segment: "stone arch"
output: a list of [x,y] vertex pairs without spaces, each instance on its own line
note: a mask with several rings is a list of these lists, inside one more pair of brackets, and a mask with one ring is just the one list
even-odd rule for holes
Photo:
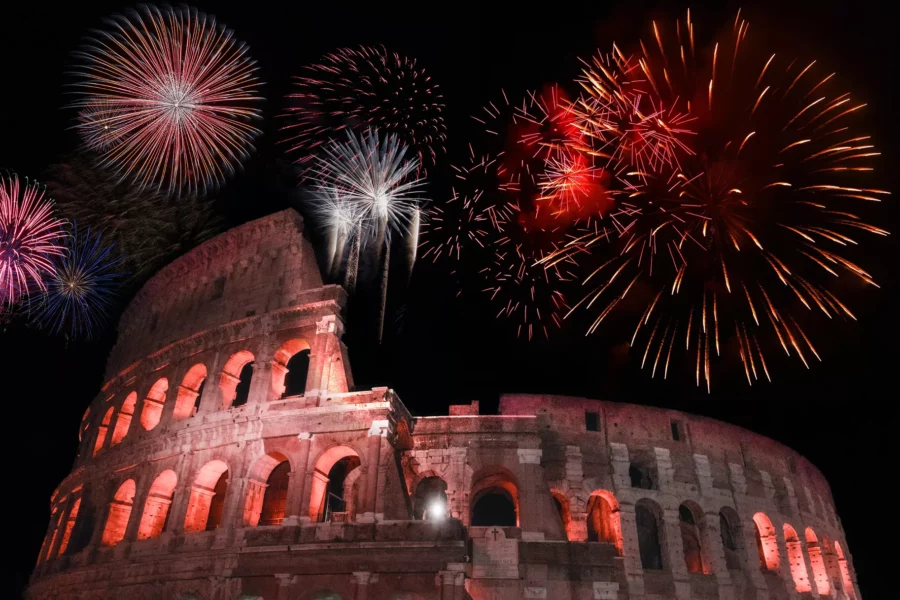
[[470,496],[470,526],[519,526],[519,497],[517,481],[513,473],[504,467],[498,466],[488,466],[473,474]]
[[723,507],[719,513],[720,535],[721,540],[724,551],[726,567],[730,570],[742,570],[743,558],[745,556],[743,527],[738,514],[732,507]]
[[346,474],[343,486],[343,498],[345,502],[345,509],[348,519],[350,515],[354,515],[360,507],[359,488],[359,479],[362,474],[362,469],[355,468]]
[[134,479],[128,479],[119,486],[110,503],[106,521],[101,539],[101,546],[114,546],[124,539],[131,514],[136,490],[136,484]]
[[[244,367],[251,364],[251,371],[250,375],[252,378],[252,365],[255,358],[253,354],[247,350],[240,350],[232,355],[223,367],[220,376],[219,386],[222,396],[223,408],[228,408],[234,405],[238,392],[238,387],[242,382],[242,377],[245,373]],[[249,381],[245,384],[250,385]]]
[[310,493],[309,514],[310,519],[314,522],[320,521],[327,518],[329,512],[346,512],[346,504],[343,500],[343,480],[341,484],[341,501],[336,501],[335,504],[343,504],[341,511],[334,511],[331,507],[332,505],[329,494],[334,494],[334,488],[337,482],[331,483],[332,471],[341,460],[347,465],[342,474],[344,478],[361,465],[359,453],[352,447],[345,445],[334,445],[322,451],[316,460],[312,474],[312,481]]
[[787,557],[790,568],[791,574],[796,590],[801,593],[810,592],[811,586],[807,570],[801,542],[795,529],[789,524],[785,523],[783,526],[783,533],[786,546]]
[[857,596],[850,572],[849,564],[841,544],[837,539],[834,543],[835,552],[837,556],[843,590],[850,600],[856,600]]
[[167,469],[161,473],[155,478],[150,487],[139,526],[137,536],[139,540],[157,537],[162,533],[167,522],[177,480],[177,476],[173,470]]
[[58,551],[58,555],[62,555],[65,554],[70,542],[71,536],[79,514],[82,500],[80,496],[72,499],[70,505],[63,532],[63,536]]
[[195,477],[190,493],[184,524],[184,531],[188,533],[212,530],[220,526],[223,515],[224,503],[227,492],[229,473],[228,465],[224,461],[216,459],[208,462],[201,467]]
[[446,491],[448,487],[447,482],[441,477],[432,473],[419,479],[415,488],[413,512],[414,519],[421,520],[440,520],[446,517],[448,513],[448,503]]
[[141,424],[145,430],[149,431],[155,428],[159,424],[166,399],[166,395],[169,387],[168,380],[164,377],[160,377],[151,387],[143,402],[140,418]]
[[623,543],[620,508],[616,498],[612,492],[601,489],[592,492],[589,500],[587,522],[588,541],[611,543],[615,545],[619,555],[623,555]]
[[816,587],[820,596],[826,596],[830,594],[831,590],[830,582],[827,571],[821,546],[819,544],[818,539],[812,527],[807,527],[805,531],[805,538],[811,566]]
[[760,564],[760,569],[776,572],[780,570],[780,556],[776,536],[776,530],[768,516],[761,512],[757,512],[753,517]]
[[[247,494],[244,511],[244,525],[254,527],[260,524],[262,516],[265,512],[267,522],[282,519],[284,515],[287,488],[286,481],[292,469],[290,462],[286,455],[276,451],[272,451],[258,459],[250,471],[248,479]],[[280,518],[277,513],[280,506]]]
[[705,528],[703,518],[704,514],[702,508],[694,502],[686,501],[679,506],[679,524],[685,565],[689,573],[701,573],[710,574],[712,571],[706,559],[706,555],[704,551],[705,543]]
[[666,566],[664,559],[665,553],[664,523],[662,517],[662,510],[656,502],[646,498],[642,498],[635,503],[635,516],[641,564],[644,570],[663,570]]
[[310,350],[310,344],[304,338],[295,338],[287,341],[275,352],[272,364],[272,376],[271,387],[274,398],[280,398],[298,396],[305,394],[309,366]]
[[75,554],[83,550],[90,543],[95,527],[95,512],[91,497],[87,487],[82,489],[77,508],[74,505],[70,515],[70,520],[73,524],[67,546],[63,551],[67,554]]
[[551,489],[550,492],[559,517],[562,528],[566,533],[566,539],[570,541],[582,541],[572,538],[574,532],[572,528],[571,504],[568,497],[564,493],[557,489]]
[[178,388],[172,418],[176,421],[184,420],[196,414],[202,391],[205,385],[208,372],[206,366],[202,363],[197,363],[188,370],[182,379],[182,381]]
[[137,392],[131,391],[123,402],[118,413],[110,442],[111,446],[120,443],[128,433],[132,421],[137,399]]
[[92,456],[96,456],[101,449],[102,449],[106,439],[108,430],[111,423],[114,411],[114,407],[110,406],[105,413],[100,425],[98,427],[97,435],[92,453]]

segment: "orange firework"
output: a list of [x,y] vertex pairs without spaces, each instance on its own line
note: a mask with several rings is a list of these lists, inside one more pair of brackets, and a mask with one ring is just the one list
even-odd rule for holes
[[607,229],[572,241],[540,262],[545,265],[567,258],[597,261],[583,283],[587,291],[575,306],[596,311],[588,330],[593,332],[630,293],[643,308],[629,340],[651,375],[666,375],[680,353],[696,384],[710,389],[713,366],[718,357],[738,356],[748,383],[770,378],[773,348],[809,367],[811,359],[820,360],[809,325],[816,315],[825,320],[856,319],[852,311],[837,295],[836,287],[847,279],[876,286],[873,276],[858,260],[860,246],[871,236],[887,236],[888,232],[867,222],[865,215],[889,193],[866,181],[873,173],[872,159],[878,155],[869,136],[855,130],[855,122],[865,105],[838,89],[834,74],[820,69],[815,61],[787,59],[754,47],[746,21],[739,19],[704,52],[696,46],[690,15],[667,29],[654,23],[652,43],[642,43],[636,69],[622,70],[651,87],[655,104],[691,120],[690,151],[676,152],[677,160],[655,160],[618,173],[626,192],[609,215]]

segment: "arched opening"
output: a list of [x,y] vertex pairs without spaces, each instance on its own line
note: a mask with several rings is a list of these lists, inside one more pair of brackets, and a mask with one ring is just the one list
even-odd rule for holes
[[570,506],[568,499],[561,492],[551,491],[551,496],[559,518],[562,529],[565,533],[567,541],[584,541],[572,538],[573,532],[570,531],[572,527],[572,522]]
[[831,588],[822,550],[818,542],[818,539],[813,529],[809,526],[805,531],[805,537],[811,566],[816,587],[820,596],[826,596],[830,594]]
[[70,555],[78,553],[88,546],[94,532],[95,524],[95,520],[94,509],[91,503],[89,494],[85,491],[82,491],[76,517],[73,518],[74,524],[68,544],[65,549],[65,553]]
[[661,532],[662,528],[659,507],[649,500],[643,499],[637,502],[635,506],[635,515],[641,564],[644,570],[662,570],[664,566],[663,559]]
[[91,413],[91,409],[89,406],[83,415],[79,428],[78,437],[79,442],[83,442],[84,436],[90,425],[89,417]]
[[73,529],[77,519],[81,503],[81,498],[75,498],[72,502],[66,522],[61,542],[59,548],[58,555],[63,555],[66,551],[68,547]]
[[273,397],[280,398],[299,396],[305,394],[310,358],[310,347],[306,340],[299,338],[286,341],[274,355],[272,371],[272,383]]
[[471,503],[470,526],[494,526],[517,527],[519,523],[519,499],[518,488],[513,474],[503,467],[486,467],[473,476],[473,483],[471,496]]
[[110,443],[111,446],[120,443],[127,434],[131,424],[137,400],[137,392],[131,392],[126,398],[121,407],[117,416],[115,425]]
[[165,378],[159,378],[153,385],[144,400],[140,418],[141,424],[145,430],[151,430],[157,426],[160,421],[168,390],[168,380]]
[[207,370],[205,364],[199,363],[192,366],[185,375],[178,389],[173,414],[173,420],[177,421],[186,419],[192,417],[195,413],[207,375]]
[[214,460],[205,464],[199,471],[192,485],[185,518],[184,529],[187,533],[213,530],[220,526],[222,521],[224,503],[227,490],[229,472],[227,464],[220,460]]
[[448,515],[447,484],[443,479],[437,476],[429,476],[420,480],[416,487],[414,502],[414,518],[418,520],[442,520]]
[[[247,401],[253,370],[252,364],[255,356],[247,350],[241,350],[232,355],[224,366],[220,375],[219,384],[224,408],[239,406]],[[238,396],[240,390],[240,403]],[[244,368],[250,365],[249,369]]]
[[834,545],[838,561],[840,572],[843,590],[850,600],[856,600],[856,592],[851,577],[849,565],[842,547],[837,540]]
[[101,546],[114,546],[124,539],[129,519],[132,511],[136,485],[134,479],[128,479],[119,486],[109,506],[109,510],[101,539]]
[[285,516],[285,511],[287,490],[291,468],[286,456],[278,452],[271,452],[258,460],[252,468],[247,485],[247,492],[244,508],[244,524],[251,527],[263,524],[280,524]]
[[92,454],[92,456],[96,456],[97,454],[102,448],[105,442],[114,411],[114,407],[110,406],[105,413],[100,425],[98,426],[98,430]]
[[591,495],[588,505],[588,517],[587,521],[588,541],[614,544],[621,556],[622,553],[622,542],[621,521],[618,503],[612,493],[605,490],[598,490]]
[[631,463],[629,467],[629,476],[631,484],[631,487],[641,489],[654,489],[654,479],[652,475],[651,470],[648,466],[636,463]]
[[742,570],[742,565],[741,555],[742,549],[742,531],[740,527],[740,521],[736,512],[729,508],[724,508],[719,512],[720,535],[725,557],[726,567],[730,570]]
[[177,476],[173,470],[165,470],[157,476],[151,485],[145,504],[139,527],[137,536],[139,540],[157,537],[162,533],[167,522],[175,487],[177,483]]
[[[333,446],[322,453],[317,460],[314,469],[310,495],[309,516],[312,521],[319,522],[327,518],[336,517],[335,513],[342,513],[335,509],[340,506],[346,507],[347,501],[345,484],[352,478],[351,473],[358,469],[361,463],[357,451],[347,446]],[[341,477],[341,485],[331,484],[332,477]],[[338,518],[349,519],[350,514],[343,514]],[[334,467],[341,461],[345,461],[335,471]],[[335,494],[339,496],[335,498],[329,494]]]
[[786,546],[787,558],[789,563],[791,574],[796,590],[802,593],[811,591],[811,586],[802,549],[802,544],[795,529],[790,524],[784,524],[783,529],[784,538]]
[[277,465],[271,472],[266,481],[266,487],[260,516],[259,525],[281,525],[285,515],[287,493],[291,470],[290,463],[286,460]]
[[705,563],[703,553],[703,545],[701,520],[702,510],[698,507],[685,503],[679,506],[679,525],[682,542],[685,564],[689,573],[710,573],[711,571]]
[[770,520],[764,513],[759,512],[754,515],[753,519],[761,569],[776,572],[780,569],[780,557],[777,542],[775,529]]

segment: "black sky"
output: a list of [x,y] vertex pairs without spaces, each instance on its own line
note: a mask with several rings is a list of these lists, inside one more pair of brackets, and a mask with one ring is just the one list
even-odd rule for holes
[[[422,266],[404,295],[392,298],[395,316],[384,345],[376,348],[362,334],[350,335],[351,360],[358,386],[391,385],[415,414],[441,413],[449,403],[478,399],[491,408],[501,392],[542,392],[579,395],[683,409],[742,425],[786,443],[812,460],[830,481],[865,595],[883,598],[895,553],[888,543],[892,503],[886,501],[899,457],[891,442],[896,424],[897,245],[894,239],[872,247],[874,272],[883,289],[858,301],[860,324],[838,329],[825,343],[825,363],[779,371],[773,384],[748,389],[740,373],[723,371],[711,396],[682,382],[649,381],[616,346],[575,333],[546,342],[520,343],[474,296],[455,301],[455,288],[442,270]],[[571,79],[578,71],[577,59],[614,42],[636,39],[650,18],[679,16],[688,5],[650,2],[539,3],[526,10],[521,2],[498,3],[487,9],[474,2],[371,3],[361,8],[341,2],[287,3],[257,2],[210,2],[196,5],[230,26],[260,64],[266,98],[264,134],[246,170],[220,192],[221,212],[231,225],[273,212],[294,202],[293,183],[285,177],[272,116],[281,111],[290,75],[331,49],[349,45],[384,43],[388,48],[416,57],[442,87],[448,110],[450,160],[460,159],[472,132],[470,115],[502,88],[513,93]],[[93,343],[72,343],[13,325],[0,334],[0,397],[5,410],[2,443],[7,466],[2,513],[6,523],[5,548],[17,548],[0,563],[0,596],[16,595],[31,571],[47,524],[50,493],[73,465],[79,419],[99,388],[113,333]],[[83,35],[126,6],[118,2],[72,3],[52,8],[45,3],[21,2],[2,8],[0,32],[0,168],[39,178],[47,167],[78,147],[64,90],[65,67]],[[889,15],[869,0],[858,2],[767,2],[742,7],[753,28],[766,28],[781,45],[813,54],[839,72],[849,89],[869,103],[868,120],[882,156],[880,187],[897,190],[896,46]],[[735,13],[737,4],[711,2],[691,5],[695,23],[713,28]],[[447,173],[437,170],[429,191],[435,199],[447,198]],[[897,232],[897,206],[888,201],[880,225]]]

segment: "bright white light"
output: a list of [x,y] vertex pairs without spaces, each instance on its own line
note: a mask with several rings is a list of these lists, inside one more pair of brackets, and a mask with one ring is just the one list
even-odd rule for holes
[[434,499],[429,504],[426,510],[426,517],[430,520],[443,520],[446,515],[446,507],[443,501],[439,499]]

